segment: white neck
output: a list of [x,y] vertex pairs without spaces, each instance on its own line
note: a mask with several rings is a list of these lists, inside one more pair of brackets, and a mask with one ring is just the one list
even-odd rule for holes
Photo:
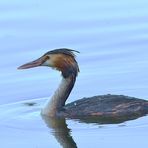
[[65,104],[66,101],[74,85],[75,81],[75,77],[71,76],[67,78],[62,78],[61,84],[60,85],[56,91],[55,92],[51,99],[48,101],[42,110],[42,112],[40,112],[44,115],[51,116],[51,117],[55,116],[59,116],[57,115]]

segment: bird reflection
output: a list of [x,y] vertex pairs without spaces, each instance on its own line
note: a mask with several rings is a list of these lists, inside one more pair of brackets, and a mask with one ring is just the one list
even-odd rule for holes
[[[77,148],[77,145],[73,139],[73,137],[71,135],[72,130],[68,128],[68,125],[66,123],[66,119],[64,118],[59,118],[43,116],[42,114],[42,118],[45,122],[48,128],[52,129],[52,133],[56,139],[63,148]],[[139,116],[137,115],[133,116],[132,114],[132,116],[116,117],[101,117],[101,118],[97,116],[90,117],[84,117],[75,120],[77,121],[83,123],[90,124],[94,123],[99,125],[108,124],[114,124],[123,123],[123,122],[136,119],[140,117],[140,114]],[[76,121],[74,120],[76,119],[70,119],[72,120]]]
[[55,118],[44,116],[42,116],[43,119],[48,127],[53,130],[52,133],[56,139],[63,148],[77,148],[77,146],[71,135],[71,131],[68,127],[66,123],[66,119],[64,118]]

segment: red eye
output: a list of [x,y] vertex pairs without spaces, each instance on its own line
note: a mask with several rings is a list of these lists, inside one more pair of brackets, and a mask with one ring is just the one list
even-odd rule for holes
[[50,58],[50,56],[46,56],[46,60],[49,60]]
[[49,56],[45,56],[42,58],[43,62],[43,63],[51,58]]

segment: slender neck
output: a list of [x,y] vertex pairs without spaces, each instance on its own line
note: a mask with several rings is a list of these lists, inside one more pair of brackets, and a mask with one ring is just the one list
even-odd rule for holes
[[63,106],[65,106],[65,103],[67,99],[70,94],[70,92],[71,92],[74,85],[75,84],[76,76],[70,75],[69,77],[65,78],[63,77],[60,85],[56,91],[55,92],[51,99],[50,99],[42,110],[42,114],[44,115],[51,116],[51,117],[58,116],[58,112],[60,112],[61,111]]

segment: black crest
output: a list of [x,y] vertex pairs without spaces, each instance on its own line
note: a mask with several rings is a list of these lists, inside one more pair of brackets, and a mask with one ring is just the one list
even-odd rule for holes
[[74,52],[80,53],[81,52],[74,50],[65,48],[62,48],[58,49],[52,50],[46,53],[45,55],[50,54],[63,54],[71,56],[74,58],[75,56]]

